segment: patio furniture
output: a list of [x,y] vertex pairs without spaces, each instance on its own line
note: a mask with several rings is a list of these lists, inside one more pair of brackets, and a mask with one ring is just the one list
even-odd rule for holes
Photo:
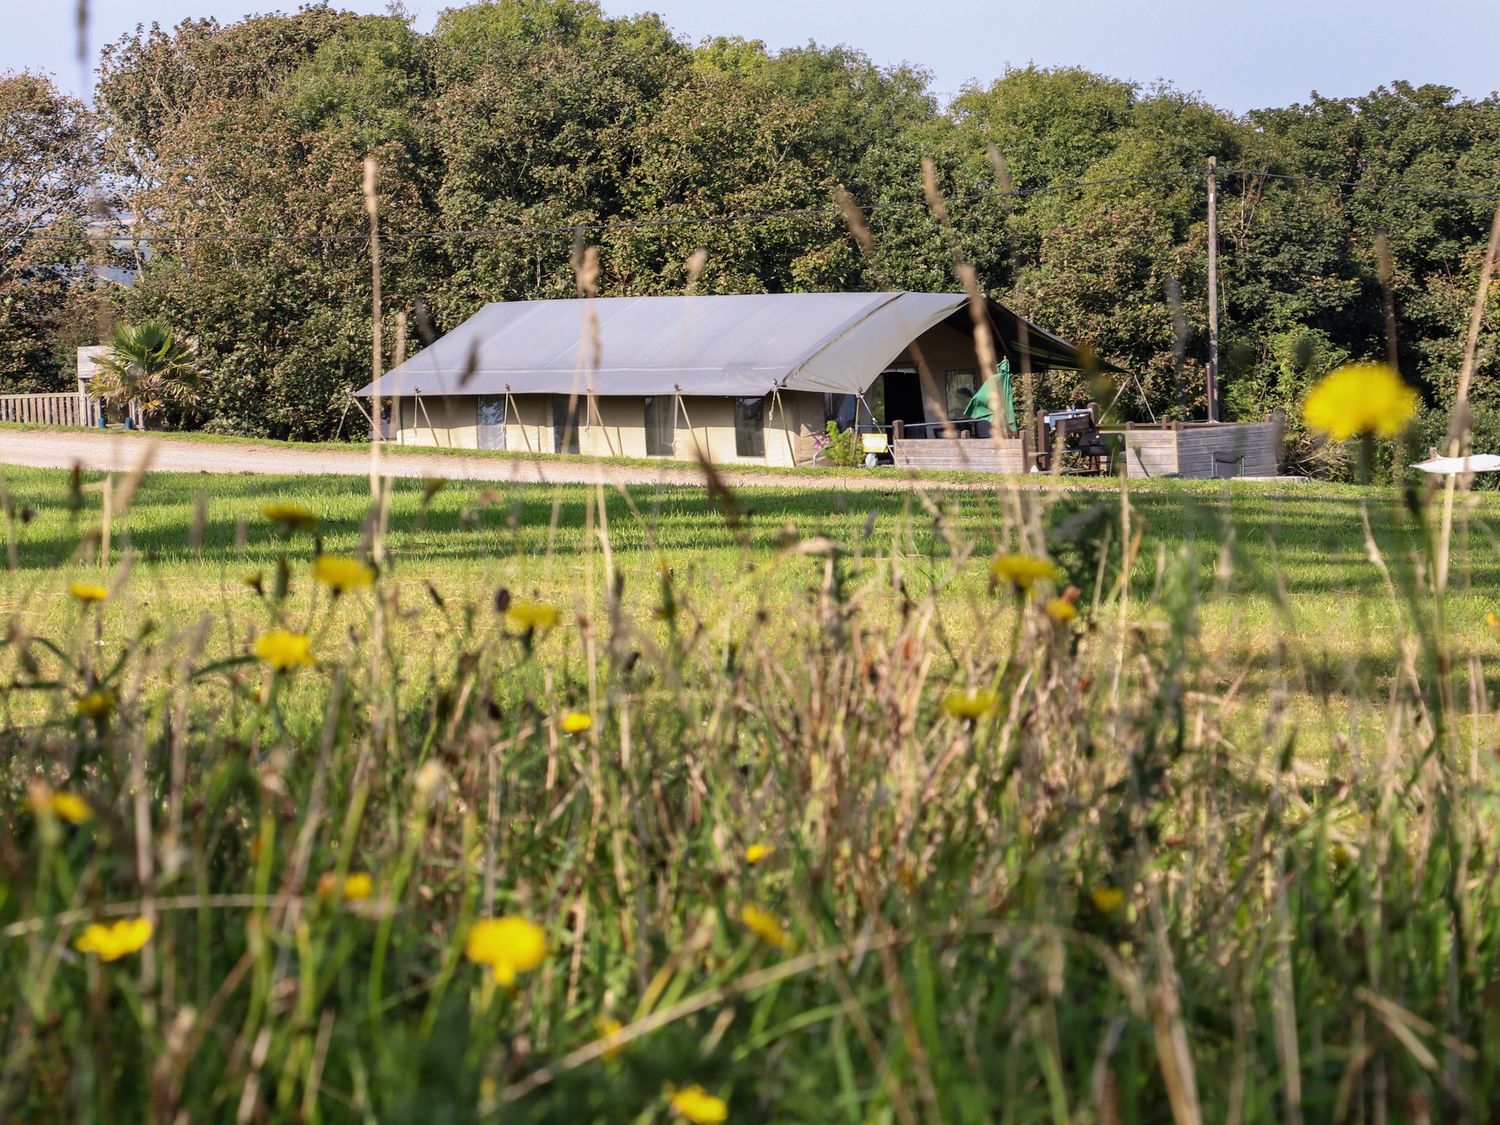
[[1036,440],[1035,469],[1045,472],[1052,470],[1054,458],[1071,452],[1079,457],[1079,464],[1072,471],[1087,475],[1106,475],[1113,471],[1115,446],[1098,429],[1097,407],[1092,403],[1087,406],[1055,411],[1038,411],[1036,417]]
[[1221,475],[1220,470],[1221,466],[1231,466],[1232,470],[1223,475],[1227,477],[1234,477],[1243,476],[1243,470],[1245,459],[1245,453],[1220,450],[1214,450],[1211,456],[1210,479],[1219,479]]

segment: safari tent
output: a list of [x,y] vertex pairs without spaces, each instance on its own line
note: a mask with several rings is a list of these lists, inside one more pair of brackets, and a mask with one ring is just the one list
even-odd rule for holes
[[[888,429],[899,420],[909,435],[924,434],[962,411],[964,400],[984,383],[968,300],[963,294],[887,292],[627,297],[492,303],[381,378],[378,395],[391,400],[394,440],[407,444],[614,456],[692,459],[699,452],[713,462],[791,466],[809,462],[828,420]],[[989,300],[984,307],[998,351],[1017,368],[1077,368],[1084,362],[1078,348]],[[373,383],[357,393],[367,399],[377,393]]]

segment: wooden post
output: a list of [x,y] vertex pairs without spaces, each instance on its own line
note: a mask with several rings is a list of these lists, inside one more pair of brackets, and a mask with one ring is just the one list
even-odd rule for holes
[[[403,310],[396,315],[396,335],[393,368],[399,367],[405,363],[407,343],[407,313]],[[404,444],[401,420],[401,407],[399,394],[391,397],[391,415],[394,439],[399,444]]]
[[381,423],[380,384],[383,364],[380,249],[378,219],[378,165],[374,157],[366,156],[364,163],[363,190],[365,207],[369,222],[369,241],[371,261],[372,301],[372,407],[371,411],[372,433],[370,479],[371,497],[379,499]]
[[779,387],[772,389],[773,403],[772,408],[773,416],[779,412],[781,416],[782,427],[786,440],[790,466],[795,467],[797,463],[795,446],[787,423],[785,406],[780,398]]
[[510,424],[509,419],[514,417],[514,423],[522,436],[528,452],[532,451],[529,435],[522,421],[518,405],[513,396],[511,388],[507,383],[506,388],[507,414],[507,448],[509,448],[509,441],[508,428]]
[[1208,160],[1207,184],[1208,194],[1208,292],[1209,352],[1206,379],[1207,421],[1218,422],[1217,391],[1219,367],[1218,248],[1216,157],[1210,156]]

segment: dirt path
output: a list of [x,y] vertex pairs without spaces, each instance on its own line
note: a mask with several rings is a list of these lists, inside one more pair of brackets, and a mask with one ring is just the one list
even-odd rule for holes
[[[200,442],[140,433],[0,430],[0,463],[39,468],[72,468],[75,464],[92,471],[133,472],[149,454],[151,470],[166,472],[233,474],[310,475],[322,474],[367,476],[372,462],[367,450],[306,449],[246,442]],[[399,477],[547,484],[664,485],[703,485],[703,475],[698,470],[678,464],[646,467],[585,458],[530,459],[402,452],[383,456],[381,474]],[[821,487],[833,490],[886,490],[902,487],[909,479],[886,470],[877,474],[858,471],[838,475],[798,473],[744,473],[725,468],[722,479],[735,489],[762,487]],[[970,481],[928,480],[921,481],[925,490],[993,488]]]

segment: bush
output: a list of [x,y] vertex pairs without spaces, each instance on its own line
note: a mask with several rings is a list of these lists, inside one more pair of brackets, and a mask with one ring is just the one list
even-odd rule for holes
[[1227,376],[1222,399],[1227,420],[1259,421],[1276,409],[1284,414],[1284,465],[1289,471],[1332,480],[1348,480],[1353,472],[1353,463],[1343,445],[1330,445],[1308,431],[1301,421],[1300,407],[1307,393],[1321,378],[1350,360],[1350,353],[1334,344],[1326,332],[1316,329],[1295,328],[1272,335],[1261,348],[1243,347],[1230,349],[1230,367],[1237,370]]
[[845,430],[841,429],[836,421],[830,419],[826,424],[825,431],[820,446],[824,457],[830,464],[840,467],[855,467],[861,460],[857,433],[853,429]]

